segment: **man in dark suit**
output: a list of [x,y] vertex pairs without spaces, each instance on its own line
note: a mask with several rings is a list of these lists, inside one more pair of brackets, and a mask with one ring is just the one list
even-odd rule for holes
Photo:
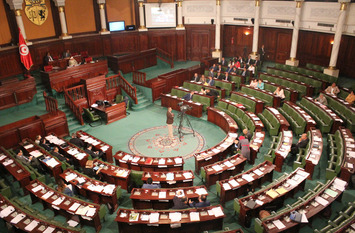
[[154,189],[161,188],[160,184],[153,184],[153,181],[151,177],[150,176],[147,180],[147,183],[145,184],[143,184],[142,188],[145,189]]
[[84,141],[78,138],[77,137],[75,133],[74,134],[73,132],[72,137],[69,141],[71,143],[75,145],[80,148],[84,148],[85,144]]
[[47,151],[51,151],[51,147],[46,143],[46,139],[45,138],[41,138],[40,141],[39,146],[40,146],[46,150]]
[[214,64],[208,69],[211,70],[212,68],[213,71],[217,71],[218,68],[216,64]]
[[174,196],[173,201],[174,205],[173,205],[172,209],[185,209],[189,208],[189,205],[186,203],[188,203],[188,199],[184,196],[182,197]]
[[228,63],[223,56],[221,59],[221,65],[223,66],[227,66],[228,64]]
[[260,69],[261,65],[261,63],[259,59],[259,57],[256,57],[254,65],[256,67],[259,69]]
[[194,91],[190,91],[192,92],[186,94],[183,98],[184,100],[188,101],[192,100],[193,94],[194,96]]
[[100,178],[99,174],[102,169],[103,168],[98,168],[95,172],[93,160],[88,160],[86,163],[85,168],[83,168],[83,173],[89,177],[96,179],[100,179]]
[[217,101],[219,97],[219,93],[215,90],[211,89],[206,89],[206,95],[209,96],[213,96],[214,98],[215,103]]
[[55,146],[53,149],[53,151],[51,153],[52,155],[62,162],[66,161],[67,162],[71,163],[69,158],[67,158],[63,155],[59,153],[59,151],[58,147]]
[[221,72],[218,72],[216,78],[216,79],[221,80],[223,79],[223,75],[221,75]]
[[293,155],[296,155],[299,151],[300,148],[306,148],[308,143],[309,143],[309,140],[306,133],[302,134],[300,138],[297,143],[298,144],[292,144],[291,148],[291,152],[289,152]]
[[211,68],[208,74],[208,76],[214,77],[214,70],[212,69]]
[[266,53],[265,50],[264,45],[262,45],[259,51],[261,64],[264,60],[265,56]]
[[195,73],[193,78],[192,81],[197,82],[199,82],[200,79],[198,73]]
[[63,58],[70,58],[71,56],[71,54],[68,48],[63,54]]
[[247,68],[245,67],[244,66],[242,73],[240,74],[244,77],[246,77],[248,74]]
[[211,205],[210,203],[211,202],[207,200],[207,196],[206,195],[203,195],[199,196],[199,202],[192,202],[190,199],[189,202],[190,207],[194,207],[198,208],[207,207]]
[[229,72],[228,74],[226,71],[225,76],[222,80],[227,81],[231,81],[229,76]]
[[207,81],[208,86],[214,86],[215,85],[215,81],[213,80],[212,76],[207,77],[210,79]]
[[102,157],[102,153],[98,151],[92,151],[92,145],[89,144],[87,147],[88,148],[84,150],[86,153],[92,156],[92,158],[98,158]]
[[231,66],[227,68],[226,73],[228,73],[232,72],[233,68],[232,66]]
[[218,65],[218,67],[216,71],[218,72],[222,72],[222,66],[220,65]]
[[46,66],[50,63],[48,62],[54,61],[54,60],[48,51],[47,53],[43,60],[44,66]]
[[22,150],[17,150],[16,153],[16,159],[20,161],[23,164],[27,166],[32,166],[36,168],[40,171],[43,172],[45,171],[42,167],[38,159],[33,156],[28,157],[28,158],[24,156]]

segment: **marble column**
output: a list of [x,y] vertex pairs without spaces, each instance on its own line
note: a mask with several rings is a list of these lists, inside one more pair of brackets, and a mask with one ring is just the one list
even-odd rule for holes
[[340,46],[343,28],[345,21],[347,13],[346,14],[347,5],[350,0],[339,0],[340,4],[341,2],[340,10],[337,23],[336,26],[336,31],[334,37],[334,41],[331,53],[331,55],[328,69],[324,69],[324,73],[333,76],[338,77],[339,75],[339,71],[336,67],[337,60]]
[[179,0],[178,2],[177,0],[177,10],[178,18],[177,16],[178,20],[178,26],[177,24],[176,30],[185,30],[185,28],[182,21],[182,4],[183,0]]
[[73,37],[68,34],[66,21],[64,9],[65,4],[65,0],[53,0],[58,8],[59,15],[61,27],[62,34],[61,34],[60,38],[64,40],[66,39],[70,39]]
[[254,22],[253,39],[252,49],[252,53],[250,54],[252,59],[255,59],[258,55],[258,42],[259,28],[260,10],[260,4],[261,0],[255,0],[255,11]]
[[299,30],[300,21],[302,1],[300,0],[296,0],[296,13],[294,21],[294,25],[293,30],[291,48],[290,55],[290,59],[288,60],[286,60],[286,64],[289,65],[294,66],[298,66],[299,64],[299,60],[296,59],[297,49],[298,42]]
[[139,26],[138,31],[147,31],[147,28],[145,27],[144,18],[144,13],[143,4],[144,0],[138,0],[139,6],[139,12],[140,28]]
[[100,20],[101,24],[101,28],[100,33],[101,35],[110,34],[110,31],[108,31],[106,25],[106,21],[105,6],[106,0],[97,0],[98,5],[99,3]]
[[14,11],[16,19],[16,22],[19,29],[20,29],[24,39],[25,39],[27,45],[32,45],[32,42],[29,42],[27,39],[26,33],[23,22],[22,17],[22,12],[21,14],[22,8],[22,6],[23,0],[6,0],[7,4],[11,7],[9,8]]
[[222,52],[220,48],[221,29],[221,2],[220,0],[216,0],[216,21],[215,38],[215,49],[212,53],[212,57],[217,58],[219,58],[219,62],[220,61],[222,56]]

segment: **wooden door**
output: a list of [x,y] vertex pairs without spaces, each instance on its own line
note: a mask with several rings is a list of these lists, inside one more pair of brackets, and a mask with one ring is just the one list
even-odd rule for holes
[[289,59],[290,55],[290,51],[292,38],[292,34],[286,33],[278,33],[277,38],[277,44],[275,61],[278,63],[285,63],[286,60]]
[[196,30],[191,33],[191,39],[190,37],[191,45],[191,50],[190,57],[191,55],[191,60],[199,60],[203,58],[203,57],[207,57],[211,56],[210,49],[209,38],[210,36],[208,32],[206,31],[200,31]]

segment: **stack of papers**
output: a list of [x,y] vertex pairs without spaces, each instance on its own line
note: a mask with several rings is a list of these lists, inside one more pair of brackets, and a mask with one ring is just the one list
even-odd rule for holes
[[177,164],[181,164],[183,160],[181,159],[183,158],[177,157],[179,158],[174,158],[175,163]]
[[68,183],[69,182],[77,177],[77,174],[73,173],[71,173],[65,177],[65,179]]
[[190,220],[193,221],[200,221],[200,219],[199,212],[190,212]]
[[196,189],[195,193],[199,195],[207,195],[207,192],[205,188],[199,188],[197,189]]
[[271,189],[265,193],[270,196],[272,198],[276,198],[279,194],[275,191],[272,189]]
[[149,219],[149,223],[155,223],[159,222],[159,213],[151,213]]
[[212,209],[211,209],[213,213],[215,216],[215,217],[219,217],[224,215],[223,211],[222,211],[221,207],[216,207]]
[[164,199],[166,198],[166,192],[159,192],[159,198]]
[[232,187],[236,187],[240,185],[239,184],[236,180],[232,179],[233,180],[229,180],[228,182]]
[[167,180],[174,180],[174,173],[170,173],[172,172],[168,173],[167,172],[166,179]]
[[181,221],[181,213],[179,212],[175,212],[177,213],[169,213],[169,218],[171,221],[172,222],[177,222]]
[[108,194],[112,194],[114,189],[115,189],[116,186],[114,185],[106,185],[106,186],[103,191],[104,193]]
[[59,164],[59,162],[53,158],[50,158],[50,159],[46,161],[46,164],[51,167],[53,168]]
[[223,183],[223,189],[226,190],[230,190],[231,188],[230,184],[228,183]]
[[221,166],[219,165],[215,165],[211,167],[217,172],[222,170]]

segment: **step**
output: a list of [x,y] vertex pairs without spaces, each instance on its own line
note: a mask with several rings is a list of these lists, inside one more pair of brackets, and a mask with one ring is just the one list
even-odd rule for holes
[[133,105],[132,108],[133,111],[138,111],[142,110],[151,105],[153,104],[149,102],[147,102],[143,104]]
[[147,103],[147,102],[150,103],[150,100],[146,99],[143,99],[137,102],[139,103],[135,105],[139,105]]

